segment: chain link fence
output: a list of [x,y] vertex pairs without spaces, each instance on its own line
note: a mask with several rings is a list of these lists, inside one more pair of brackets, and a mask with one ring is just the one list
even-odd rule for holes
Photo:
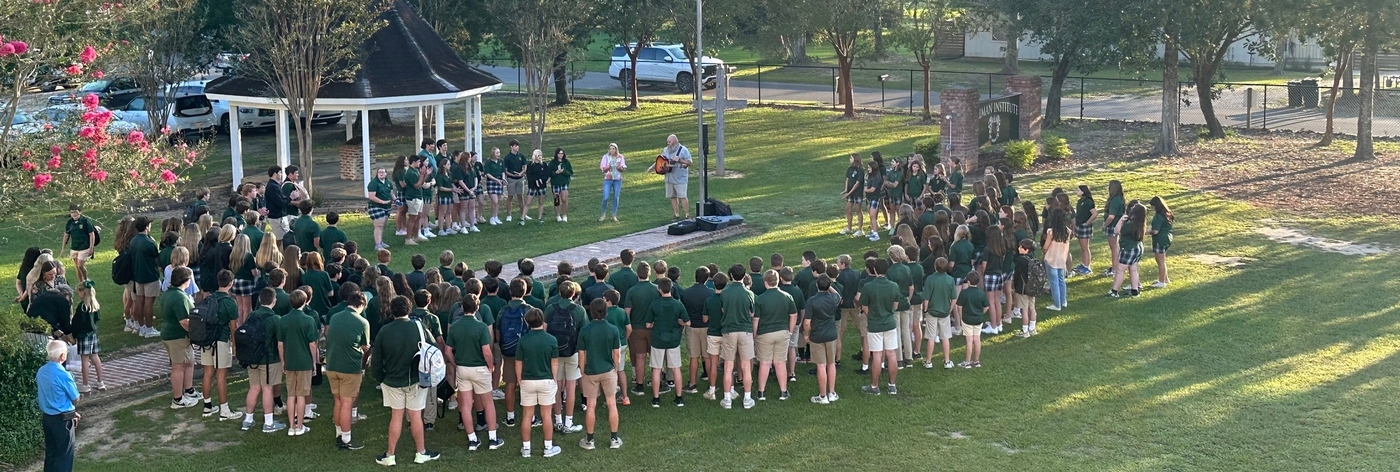
[[[1317,81],[1306,79],[1283,84],[1220,82],[1212,86],[1214,114],[1225,127],[1323,132],[1326,126],[1326,107],[1331,94],[1331,79]],[[726,64],[731,68],[728,98],[755,104],[797,104],[837,109],[844,105],[837,92],[838,68],[825,65],[787,65],[739,62]],[[1083,77],[1068,77],[1063,84],[1060,111],[1063,118],[1159,121],[1162,104],[1161,82],[1154,80]],[[855,67],[850,75],[855,85],[852,100],[856,107],[921,115],[924,104],[922,69]],[[629,94],[606,60],[579,60],[568,63],[568,87],[571,94],[624,97]],[[938,114],[938,91],[956,85],[976,87],[985,98],[1003,94],[1006,74],[940,70],[929,71],[931,114]],[[1400,71],[1380,76],[1373,117],[1373,135],[1379,137],[1400,137]],[[692,95],[682,92],[675,80],[655,73],[643,77],[638,93],[642,100],[690,101]],[[1343,134],[1355,134],[1360,108],[1359,88],[1341,88],[1334,113],[1334,129]],[[524,91],[523,74],[507,60],[488,60],[482,68],[497,75],[504,83],[503,91]],[[1197,91],[1192,83],[1182,83],[1180,111],[1183,124],[1205,124]],[[685,64],[639,61],[639,68],[685,70]],[[1045,89],[1043,96],[1048,96],[1052,77],[1044,77]],[[712,99],[717,90],[705,89],[704,96]]]

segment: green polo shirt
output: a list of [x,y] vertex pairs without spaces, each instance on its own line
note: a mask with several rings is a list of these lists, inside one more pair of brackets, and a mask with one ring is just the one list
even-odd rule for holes
[[886,277],[875,277],[866,282],[862,287],[860,293],[860,300],[863,306],[868,307],[868,332],[873,333],[883,332],[895,329],[897,325],[894,315],[895,308],[901,298],[898,292],[898,285]]
[[278,341],[282,344],[284,369],[289,372],[298,371],[310,371],[314,369],[313,357],[308,346],[318,340],[319,334],[316,329],[316,323],[314,319],[303,311],[298,309],[293,309],[279,320],[278,335]]
[[963,324],[970,325],[976,327],[985,321],[985,316],[984,311],[989,305],[987,296],[985,291],[979,287],[969,287],[962,290],[958,296],[958,303],[962,310],[962,314]]
[[489,175],[497,179],[503,179],[505,170],[503,163],[498,160],[487,160],[484,165],[484,171]]
[[908,291],[913,283],[907,267],[900,263],[892,263],[887,272],[886,278],[896,283],[898,290],[898,300],[897,311],[909,310]]
[[321,251],[325,261],[330,261],[330,253],[335,243],[346,244],[349,240],[345,233],[336,226],[330,225],[319,232]]
[[371,373],[376,380],[392,388],[400,388],[417,384],[415,357],[419,349],[419,339],[434,343],[413,321],[407,318],[400,318],[383,325],[374,341],[371,351]]
[[126,251],[131,254],[133,273],[133,281],[137,283],[152,283],[159,281],[164,267],[158,266],[157,260],[159,255],[159,251],[155,242],[148,234],[137,234],[131,239]]
[[316,251],[315,240],[319,235],[321,228],[310,215],[300,215],[294,222],[292,228],[294,235],[294,240],[303,253]]
[[182,290],[172,285],[169,289],[161,293],[157,301],[158,314],[161,321],[160,332],[162,341],[176,340],[187,338],[188,334],[186,330],[179,322],[188,318],[194,306],[193,300]]
[[91,234],[96,230],[90,219],[85,216],[80,215],[77,220],[69,219],[65,227],[65,232],[69,237],[70,249],[73,251],[82,251],[91,248]]
[[474,316],[469,315],[461,317],[451,324],[445,343],[452,348],[454,362],[457,366],[468,367],[483,367],[487,365],[481,347],[491,345],[491,336],[486,324]]
[[578,335],[578,345],[579,351],[585,353],[585,362],[583,366],[585,375],[596,375],[614,372],[616,366],[614,362],[613,353],[621,347],[620,334],[615,326],[606,322],[594,322],[585,325]]
[[955,278],[962,279],[972,270],[972,264],[975,254],[975,250],[971,242],[966,239],[955,241],[949,248],[949,260],[954,264],[950,274]]
[[669,349],[678,348],[681,340],[682,325],[680,323],[689,320],[689,316],[684,306],[679,300],[669,297],[661,297],[651,303],[646,320],[652,324],[651,341],[651,346],[658,349]]
[[368,322],[362,315],[347,309],[332,315],[326,333],[326,370],[334,372],[349,374],[359,374],[363,372],[364,350],[369,345],[370,333],[370,326]]
[[610,306],[607,311],[605,317],[605,321],[609,324],[614,326],[617,330],[620,342],[626,343],[625,335],[626,330],[630,325],[630,318],[622,307],[615,306]]
[[632,268],[627,266],[622,266],[607,278],[606,283],[610,285],[622,295],[625,297],[631,288],[638,283],[638,278]]
[[[380,200],[387,202],[392,202],[392,186],[386,181],[375,178],[371,180],[367,186],[367,190]],[[380,204],[370,200],[368,204],[369,208],[390,209],[391,203]]]
[[230,341],[230,331],[229,324],[238,319],[238,309],[237,304],[233,298],[227,293],[221,292],[216,292],[210,296],[218,299],[217,322],[217,328],[218,334],[217,341],[226,342]]
[[766,291],[762,294],[757,296],[754,303],[754,318],[758,319],[757,335],[761,335],[774,332],[788,331],[789,327],[790,316],[798,312],[792,296],[782,290],[775,288]]
[[721,296],[713,293],[704,301],[704,314],[707,318],[707,336],[723,336],[722,325],[724,318],[723,302]]
[[507,153],[504,157],[502,162],[504,170],[513,174],[519,174],[523,172],[528,161],[527,157],[522,154],[516,153]]
[[633,329],[645,329],[646,320],[650,319],[649,313],[653,302],[661,298],[660,290],[651,281],[641,281],[627,291],[623,306],[631,310],[629,314]]
[[726,334],[738,332],[752,332],[753,328],[752,322],[755,300],[753,293],[739,284],[731,284],[725,287],[720,296],[724,317],[722,324],[721,333]]
[[558,346],[557,339],[542,329],[532,329],[518,340],[516,360],[521,364],[520,380],[548,380],[553,378],[551,361],[558,356]]
[[273,311],[280,316],[284,316],[291,310],[289,293],[281,288],[275,288],[275,299],[276,301],[273,307]]
[[949,315],[957,284],[955,279],[950,275],[939,272],[926,278],[922,288],[922,296],[928,303],[928,315],[941,318]]
[[404,169],[397,183],[402,189],[403,199],[408,200],[423,199],[421,189],[416,187],[422,174],[416,169],[409,167]]

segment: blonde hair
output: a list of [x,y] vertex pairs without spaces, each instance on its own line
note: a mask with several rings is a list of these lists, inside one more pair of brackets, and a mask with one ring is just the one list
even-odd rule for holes
[[532,151],[531,158],[532,161],[542,161],[542,151],[538,149],[536,149]]
[[197,223],[197,227],[200,235],[206,234],[213,225],[213,218],[212,214],[206,213],[200,216]]
[[188,265],[190,258],[189,250],[185,247],[181,246],[177,246],[172,250],[170,258],[170,265],[176,267],[184,267]]
[[188,252],[188,256],[192,259],[197,259],[199,256],[201,243],[204,233],[197,224],[192,223],[185,226],[183,231],[178,241],[178,245],[185,248]]
[[892,245],[888,247],[887,252],[888,257],[894,262],[905,262],[907,257],[906,253],[903,247],[898,245]]
[[269,263],[274,266],[281,266],[283,256],[278,247],[274,234],[270,231],[264,233],[263,237],[255,258],[255,263],[260,270],[267,266]]
[[235,237],[230,256],[228,269],[232,272],[236,273],[241,270],[248,256],[251,252],[250,247],[251,247],[250,238],[245,234],[239,234]]
[[954,242],[968,239],[970,236],[970,230],[966,223],[958,226],[954,233]]
[[[42,269],[47,262],[54,262],[56,259],[49,253],[43,253],[36,259],[33,267],[26,276],[26,287],[32,289],[42,276]],[[55,274],[58,274],[57,269],[55,269]]]
[[234,239],[235,235],[237,235],[237,229],[234,225],[226,224],[221,227],[219,233],[218,241],[222,243],[231,243]]
[[100,304],[97,299],[94,288],[84,285],[79,286],[77,290],[78,299],[82,306],[85,306],[90,312],[94,312],[100,310]]

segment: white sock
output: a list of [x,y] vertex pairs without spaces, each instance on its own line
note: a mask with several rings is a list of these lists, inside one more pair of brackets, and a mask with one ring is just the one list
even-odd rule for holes
[[1024,332],[1029,332],[1030,328],[1028,324],[1023,324],[1021,328],[1021,331]]
[[554,417],[554,423],[557,424],[564,422],[563,421],[562,417],[563,418],[561,414],[555,414]]
[[708,394],[712,395],[714,394],[716,389],[715,386],[711,385],[708,389]]
[[573,417],[571,416],[565,416],[564,419],[564,424],[568,427],[572,427],[574,424]]
[[304,411],[305,411],[304,416],[311,416],[312,414],[312,409],[311,409],[309,404],[305,406]]
[[265,413],[264,416],[264,422],[266,425],[270,425],[274,422],[273,418],[273,414],[269,413]]
[[868,370],[870,366],[868,365],[870,364],[862,364],[862,370]]
[[1036,326],[1036,321],[1032,321],[1029,323],[1030,329],[1031,330],[1035,330]]
[[488,433],[488,438],[493,441],[497,439],[497,431],[495,430],[489,430]]
[[544,443],[544,447],[545,449],[549,449],[553,447],[553,441],[551,440],[545,440]]
[[357,407],[353,407],[352,410],[352,416],[351,414],[352,419],[357,418],[358,416],[358,409]]
[[339,434],[340,438],[343,443],[349,443],[351,440],[351,432],[347,431],[346,431]]
[[336,436],[339,436],[343,434],[345,432],[337,425],[335,426]]
[[474,442],[478,441],[478,437],[476,433],[474,432],[470,432],[472,433],[468,433],[469,442],[470,441]]
[[516,416],[514,412],[507,412],[507,419],[510,420],[516,419],[515,418]]
[[220,405],[220,412],[223,414],[227,414],[231,412],[229,405],[226,403],[224,403]]
[[744,399],[746,400],[750,400],[751,398],[751,392],[745,392],[744,395]]

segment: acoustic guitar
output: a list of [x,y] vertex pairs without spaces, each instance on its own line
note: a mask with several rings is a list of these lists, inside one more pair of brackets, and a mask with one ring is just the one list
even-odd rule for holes
[[656,158],[654,168],[655,173],[663,175],[669,173],[671,169],[671,164],[669,160],[663,155],[658,155]]

